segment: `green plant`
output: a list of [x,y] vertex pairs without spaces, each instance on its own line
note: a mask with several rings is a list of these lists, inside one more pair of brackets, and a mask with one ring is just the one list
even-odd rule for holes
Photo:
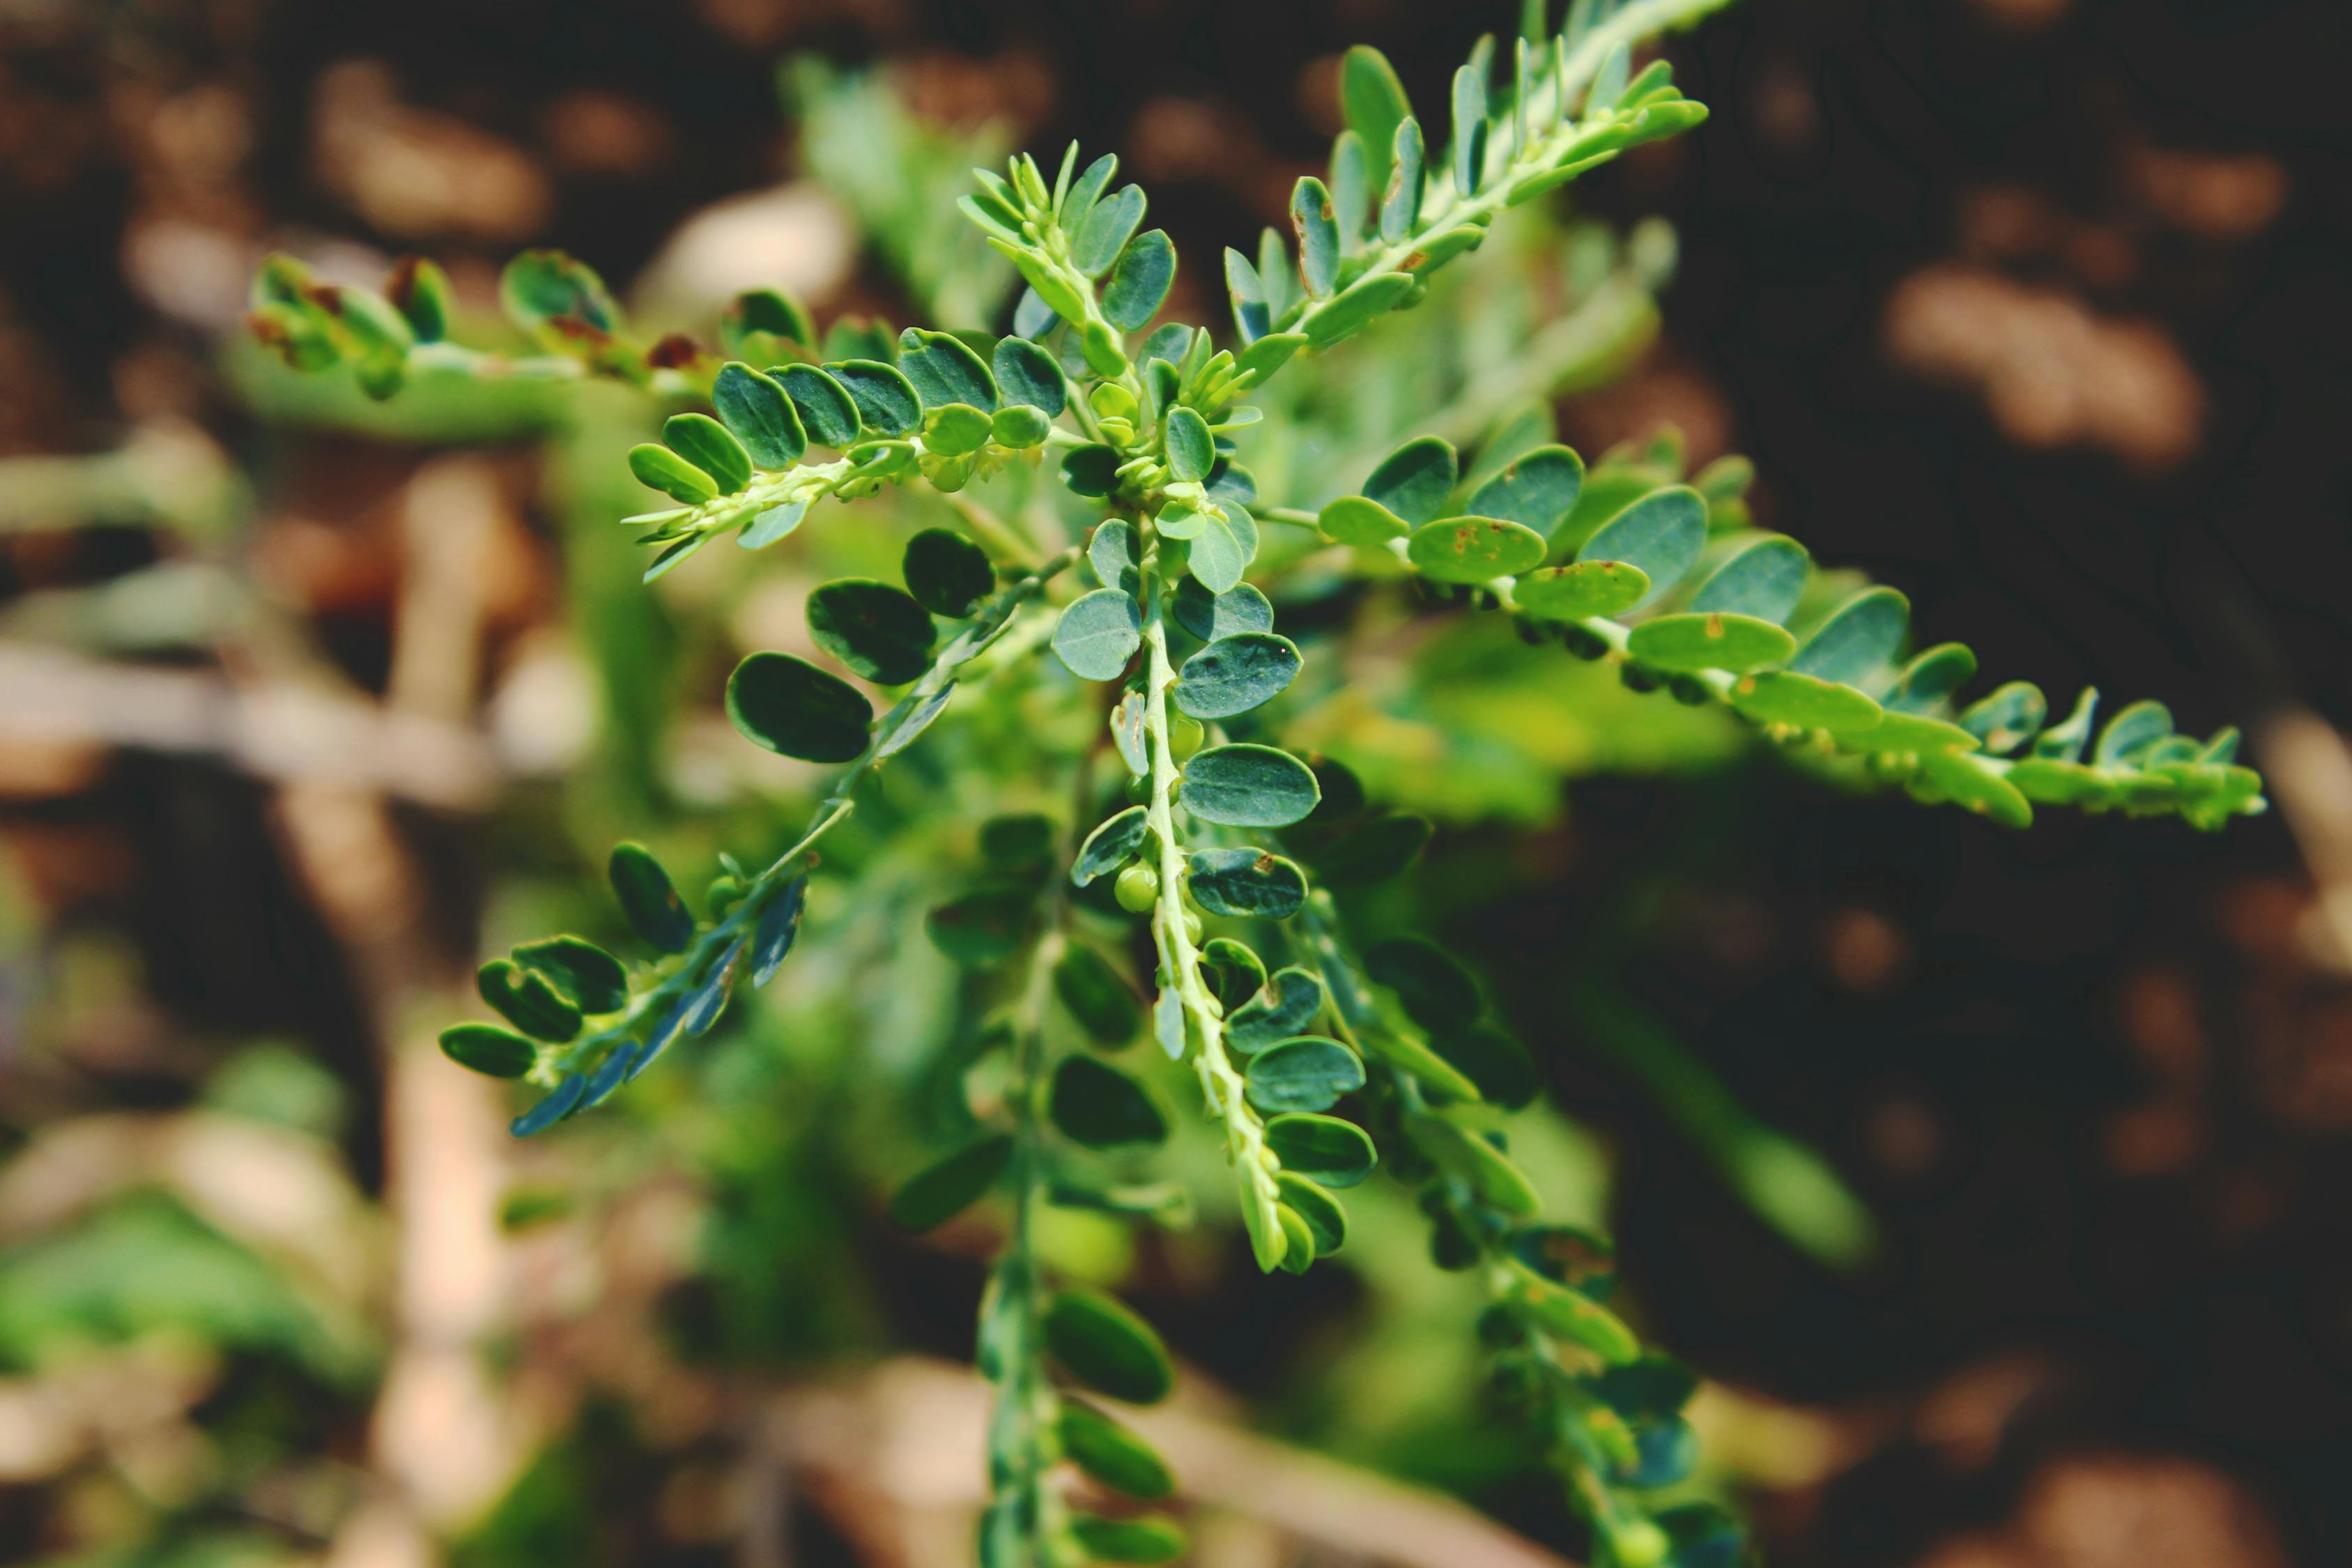
[[[447,283],[428,261],[404,262],[383,294],[321,283],[278,258],[257,279],[253,329],[298,370],[343,369],[378,399],[415,380],[620,380],[680,406],[627,466],[675,505],[631,517],[656,580],[722,539],[758,551],[795,533],[816,507],[917,483],[947,498],[946,517],[905,540],[897,583],[845,576],[808,596],[810,639],[866,687],[790,652],[751,653],[727,681],[726,710],[742,737],[777,755],[840,769],[803,835],[755,868],[724,855],[696,914],[650,850],[625,842],[608,869],[628,924],[656,957],[634,965],[574,935],[527,943],[481,968],[480,993],[506,1023],[456,1025],[441,1043],[458,1063],[547,1091],[513,1126],[530,1135],[602,1103],[774,974],[796,941],[820,853],[860,808],[860,788],[962,698],[993,708],[1004,773],[943,785],[977,826],[927,932],[969,975],[965,1136],[898,1189],[892,1217],[921,1232],[1003,1192],[1010,1216],[980,1315],[979,1365],[998,1389],[980,1557],[989,1565],[1169,1560],[1184,1536],[1159,1514],[1076,1512],[1054,1473],[1066,1461],[1124,1499],[1157,1502],[1175,1483],[1146,1441],[1050,1375],[1131,1404],[1166,1395],[1172,1364],[1154,1331],[1118,1300],[1057,1279],[1036,1237],[1051,1209],[1173,1224],[1183,1204],[1141,1164],[1178,1122],[1152,1074],[1113,1063],[1143,1035],[1191,1073],[1233,1169],[1241,1219],[1260,1268],[1302,1271],[1347,1240],[1345,1193],[1381,1168],[1415,1190],[1440,1267],[1476,1271],[1496,1377],[1564,1473],[1606,1563],[1728,1564],[1745,1552],[1734,1522],[1711,1503],[1654,1501],[1692,1468],[1691,1374],[1645,1347],[1612,1307],[1606,1239],[1555,1222],[1509,1152],[1506,1121],[1537,1097],[1538,1075],[1457,958],[1413,934],[1359,944],[1340,900],[1404,870],[1433,830],[1339,761],[1274,743],[1344,695],[1276,625],[1278,598],[1343,610],[1395,595],[1508,616],[1524,638],[1612,668],[1626,687],[1738,717],[1808,764],[2023,826],[2038,803],[2180,817],[2206,828],[2263,805],[2231,731],[2200,742],[2147,701],[2095,725],[2093,692],[2055,725],[2038,689],[2014,681],[1961,707],[1977,659],[1958,643],[1906,655],[1909,607],[1897,591],[1815,571],[1801,545],[1750,527],[1739,458],[1688,474],[1673,438],[1584,461],[1519,401],[1606,363],[1637,335],[1659,260],[1638,241],[1604,257],[1573,353],[1504,395],[1478,388],[1422,423],[1476,432],[1467,466],[1448,434],[1418,433],[1376,459],[1352,491],[1313,499],[1299,453],[1271,440],[1265,480],[1243,461],[1291,369],[1429,300],[1437,271],[1486,245],[1493,221],[1632,148],[1701,123],[1662,61],[1633,70],[1633,49],[1723,0],[1578,0],[1557,35],[1537,4],[1506,58],[1486,42],[1454,78],[1448,144],[1433,146],[1387,63],[1368,48],[1349,55],[1328,178],[1299,181],[1284,237],[1223,256],[1234,341],[1161,316],[1178,258],[1111,157],[981,172],[962,212],[1026,285],[1005,334],[814,321],[781,293],[745,294],[720,322],[721,354],[682,334],[642,342],[592,270],[555,252],[529,252],[506,271],[501,302],[532,345],[519,355],[458,345]],[[987,310],[987,280],[923,276],[923,296]],[[1325,461],[1373,432],[1325,416]]]

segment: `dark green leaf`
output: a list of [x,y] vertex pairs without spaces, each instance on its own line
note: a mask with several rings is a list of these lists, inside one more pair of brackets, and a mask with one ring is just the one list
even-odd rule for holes
[[1227,247],[1223,258],[1227,290],[1237,331],[1244,345],[1265,335],[1272,321],[1262,280],[1249,259],[1236,249]]
[[1392,245],[1403,239],[1418,224],[1423,191],[1425,152],[1423,137],[1417,121],[1409,117],[1400,121],[1391,142],[1390,171],[1385,181],[1380,216],[1380,232],[1382,242]]
[[1075,884],[1082,887],[1124,865],[1142,844],[1149,830],[1147,807],[1135,805],[1100,824],[1083,842],[1073,866],[1072,878]]
[[1243,632],[1213,640],[1184,663],[1172,692],[1176,705],[1185,714],[1200,720],[1221,720],[1251,710],[1282,692],[1297,674],[1301,661],[1297,647],[1285,637],[1266,632]]
[[1050,419],[1060,416],[1067,406],[1066,379],[1055,357],[1025,338],[1015,336],[998,341],[992,354],[993,375],[1005,403],[1033,406]]
[[899,589],[869,579],[849,578],[824,584],[811,594],[804,612],[814,642],[857,675],[883,685],[902,685],[916,679],[929,668],[936,633],[929,614],[913,597]]
[[1140,565],[1138,531],[1125,520],[1112,517],[1097,525],[1088,543],[1088,561],[1091,568],[1102,586],[1136,597],[1141,591]]
[[1182,1528],[1167,1519],[1150,1517],[1114,1520],[1078,1514],[1072,1516],[1070,1531],[1078,1547],[1093,1561],[1119,1564],[1155,1565],[1168,1563],[1183,1554],[1189,1541]]
[[1394,989],[1407,1014],[1424,1028],[1438,1034],[1461,1028],[1475,1021],[1482,1008],[1476,983],[1461,964],[1435,944],[1413,937],[1397,937],[1378,942],[1365,952],[1365,969],[1372,980]]
[[621,312],[595,271],[561,251],[536,248],[520,253],[507,266],[500,278],[499,293],[502,307],[512,319],[535,333],[562,321],[575,321],[599,334],[613,334],[621,329]]
[[1455,484],[1458,472],[1456,454],[1451,444],[1436,437],[1423,437],[1406,442],[1384,458],[1364,483],[1362,494],[1410,525],[1419,526],[1435,518]]
[[1176,270],[1178,254],[1164,230],[1154,229],[1139,236],[1122,250],[1103,286],[1100,308],[1104,319],[1122,331],[1136,331],[1150,321],[1169,294]]
[[771,898],[760,912],[751,941],[750,980],[754,988],[766,985],[793,944],[805,900],[806,877],[792,880]]
[[1723,562],[1699,587],[1689,604],[1693,612],[1723,612],[1751,616],[1778,625],[1784,624],[1798,605],[1809,575],[1810,561],[1805,550],[1790,539],[1768,535],[1747,546]]
[[919,531],[908,542],[902,562],[902,574],[910,595],[925,611],[952,619],[968,618],[994,588],[994,575],[987,554],[976,544],[952,529],[934,528]]
[[1880,700],[1891,711],[1927,715],[1947,703],[1977,673],[1978,660],[1972,650],[1958,643],[1946,643],[1927,649],[1912,658],[1892,687]]
[[1016,1145],[1011,1135],[998,1134],[982,1139],[950,1154],[910,1178],[890,1200],[889,1212],[893,1224],[911,1233],[927,1232],[946,1222],[978,1200],[992,1186],[1009,1163]]
[[1306,1226],[1317,1258],[1328,1257],[1340,1250],[1347,1239],[1348,1223],[1345,1210],[1337,1198],[1317,1184],[1286,1170],[1277,1175],[1276,1182],[1283,1204],[1299,1215]]
[[1248,945],[1230,938],[1211,938],[1202,948],[1202,965],[1213,992],[1225,1009],[1234,1009],[1265,984],[1267,976],[1264,963]]
[[922,425],[922,404],[913,385],[895,366],[877,360],[854,360],[826,366],[828,372],[853,402],[862,426],[871,435],[896,438],[914,434]]
[[1018,951],[1027,936],[1034,910],[1034,899],[1026,889],[982,889],[931,909],[926,916],[926,931],[936,947],[957,963],[979,966],[1000,962]]
[[1056,962],[1052,974],[1055,992],[1067,1010],[1097,1045],[1111,1047],[1123,1047],[1132,1040],[1142,1021],[1141,1006],[1133,991],[1102,954],[1083,943],[1072,942]]
[[1077,178],[1057,205],[1056,215],[1066,231],[1080,223],[1092,209],[1116,174],[1118,161],[1116,155],[1106,153],[1092,162]]
[[1574,1226],[1552,1224],[1517,1226],[1505,1240],[1511,1254],[1528,1268],[1546,1279],[1598,1298],[1605,1296],[1613,1286],[1616,1266],[1613,1245],[1602,1234]]
[[1243,1055],[1257,1051],[1305,1031],[1322,1010],[1327,995],[1321,979],[1311,971],[1301,967],[1286,967],[1276,972],[1258,993],[1231,1013],[1227,1023],[1226,1042]]
[[1174,1480],[1166,1463],[1146,1440],[1104,1412],[1067,1395],[1060,1400],[1058,1428],[1063,1448],[1072,1463],[1098,1483],[1119,1494],[1142,1500],[1157,1500],[1173,1494]]
[[1790,664],[1792,672],[1863,688],[1888,666],[1899,651],[1907,629],[1909,607],[1905,596],[1890,587],[1874,587],[1857,595],[1837,609],[1807,639]]
[[1097,443],[1075,447],[1063,457],[1061,469],[1065,484],[1076,495],[1096,499],[1108,497],[1118,485],[1117,470],[1122,459],[1117,449],[1107,445]]
[[1170,470],[1176,480],[1190,482],[1204,481],[1216,458],[1215,448],[1206,421],[1192,408],[1180,406],[1171,409],[1167,416],[1164,441]]
[[1672,673],[1720,668],[1737,674],[1785,662],[1795,650],[1795,638],[1773,621],[1723,612],[1664,615],[1634,626],[1628,639],[1628,652],[1638,661]]
[[1642,570],[1651,584],[1649,594],[1633,607],[1650,602],[1679,581],[1696,564],[1706,538],[1706,507],[1704,499],[1688,487],[1676,486],[1651,491],[1598,529],[1578,552],[1578,562],[1613,561],[1625,563]]
[[386,296],[406,322],[416,342],[429,343],[443,341],[456,310],[455,295],[445,270],[427,258],[408,256],[398,258],[386,284]]
[[1016,868],[1030,866],[1045,858],[1054,847],[1057,826],[1052,817],[1040,813],[1023,812],[1002,815],[984,820],[978,832],[979,846],[984,858],[995,865]]
[[1189,887],[1194,900],[1208,912],[1241,918],[1286,919],[1303,905],[1307,892],[1305,879],[1295,862],[1255,847],[1217,847],[1194,851],[1189,860]]
[[713,500],[719,492],[717,483],[703,470],[664,446],[646,442],[631,448],[627,459],[632,474],[638,481],[691,507]]
[[1247,1058],[1246,1090],[1250,1102],[1265,1111],[1323,1111],[1338,1102],[1341,1097],[1362,1088],[1366,1080],[1363,1064],[1354,1052],[1336,1040],[1307,1036],[1280,1042]]
[[1265,1139],[1285,1169],[1333,1188],[1357,1185],[1370,1174],[1378,1162],[1370,1139],[1355,1124],[1325,1115],[1291,1112],[1267,1121]]
[[1542,535],[1521,524],[1502,520],[1475,517],[1458,517],[1429,522],[1415,529],[1407,542],[1408,557],[1414,567],[1432,581],[1457,584],[1481,584],[1500,576],[1515,576],[1540,565],[1548,551]]
[[1221,595],[1238,586],[1257,549],[1260,536],[1254,518],[1241,503],[1226,501],[1213,511],[1205,509],[1181,519],[1172,517],[1173,508],[1160,516],[1161,532],[1188,541],[1187,565],[1191,575],[1213,593]]
[[967,343],[952,334],[908,328],[900,336],[898,367],[915,390],[925,411],[961,404],[992,415],[999,405],[997,386],[986,363]]
[[836,379],[814,366],[796,364],[783,367],[780,378],[782,388],[794,405],[809,438],[840,450],[854,443],[860,428],[857,409],[847,391]]
[[524,1034],[559,1044],[577,1036],[582,1023],[582,1010],[545,976],[505,958],[484,963],[478,972],[478,991],[484,1001]]
[[1308,294],[1318,299],[1329,295],[1335,287],[1340,257],[1339,237],[1331,197],[1321,180],[1307,175],[1297,182],[1290,205],[1290,220],[1298,242],[1300,269]]
[[469,1023],[452,1026],[441,1032],[439,1042],[442,1051],[453,1061],[475,1072],[497,1078],[512,1079],[523,1077],[536,1062],[537,1047],[531,1041],[516,1033],[491,1024]]
[[1071,256],[1078,269],[1089,278],[1100,277],[1118,258],[1142,220],[1147,207],[1147,198],[1140,187],[1131,183],[1095,205],[1079,224],[1072,238]]
[[625,968],[616,957],[593,943],[575,936],[562,935],[520,945],[512,951],[516,962],[547,978],[586,1015],[595,1016],[617,1011],[627,1004],[629,989]]
[[1620,616],[1650,596],[1649,577],[1637,566],[1615,561],[1583,561],[1570,565],[1544,568],[1523,576],[1514,589],[1514,600],[1523,612],[1546,619],[1570,620]]
[[629,925],[648,943],[663,952],[682,952],[691,940],[696,923],[658,860],[641,844],[626,840],[615,846],[608,864],[609,878]]
[[782,755],[816,763],[845,763],[856,759],[866,747],[872,714],[870,702],[847,683],[797,657],[777,652],[760,652],[744,658],[729,679],[726,700],[729,715],[739,732],[755,744]]
[[2009,753],[2041,728],[2047,717],[2047,702],[2040,689],[2029,682],[2016,681],[2004,684],[1958,715],[1959,725],[1979,738],[1985,752],[1997,755]]
[[720,417],[759,466],[770,469],[783,469],[798,462],[805,451],[806,435],[798,415],[779,384],[738,361],[723,365],[714,383],[712,397]]
[[1101,1393],[1132,1404],[1153,1404],[1166,1397],[1173,1384],[1173,1365],[1158,1335],[1142,1319],[1113,1298],[1088,1289],[1068,1289],[1056,1293],[1043,1316],[1043,1330],[1047,1347],[1075,1378]]
[[1463,1031],[1433,1037],[1432,1048],[1475,1084],[1484,1099],[1512,1110],[1521,1110],[1534,1100],[1540,1086],[1533,1058],[1520,1042],[1491,1027],[1481,1026]]
[[1513,459],[1473,493],[1466,509],[1470,515],[1517,522],[1549,539],[1574,508],[1582,486],[1585,467],[1580,456],[1565,446],[1547,446]]
[[1410,113],[1410,101],[1393,67],[1379,50],[1364,44],[1350,47],[1343,57],[1340,77],[1340,99],[1344,123],[1360,138],[1366,151],[1369,177],[1375,189],[1385,187],[1391,165],[1391,150],[1399,128]]
[[1272,606],[1261,590],[1244,583],[1221,593],[1213,593],[1196,579],[1188,576],[1178,584],[1171,599],[1171,613],[1181,627],[1207,643],[1247,634],[1270,632],[1274,618]]
[[1089,1056],[1065,1056],[1053,1076],[1048,1113],[1056,1128],[1076,1143],[1097,1150],[1164,1142],[1169,1131],[1166,1116],[1140,1082],[1122,1071]]
[[799,301],[771,288],[741,292],[728,307],[720,318],[720,337],[729,353],[740,353],[746,344],[757,341],[756,335],[804,347],[814,347],[817,333],[808,311]]
[[1118,589],[1103,588],[1081,596],[1063,611],[1053,634],[1053,647],[1064,665],[1081,679],[1102,681],[1117,679],[1141,646],[1141,612],[1134,598]]
[[1212,748],[1197,754],[1186,764],[1180,788],[1180,802],[1190,814],[1204,822],[1231,826],[1282,826],[1305,819],[1320,796],[1312,773],[1299,760],[1276,748],[1249,742]]
[[2120,708],[2102,731],[2092,751],[2093,765],[2110,766],[2133,759],[2138,752],[2173,732],[2173,718],[2163,703],[2143,700]]
[[1433,825],[1427,818],[1410,814],[1391,814],[1349,827],[1309,857],[1322,881],[1334,886],[1363,885],[1387,879],[1402,871],[1419,856],[1433,836]]
[[664,423],[664,442],[711,478],[723,493],[740,492],[749,483],[752,471],[751,458],[741,444],[718,421],[697,412],[673,416]]

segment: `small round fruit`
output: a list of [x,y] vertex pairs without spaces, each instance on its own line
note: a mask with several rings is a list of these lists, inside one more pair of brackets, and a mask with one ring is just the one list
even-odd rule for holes
[[1148,865],[1136,861],[1123,868],[1118,875],[1115,886],[1115,897],[1120,907],[1135,914],[1150,910],[1158,900],[1159,875]]
[[1171,725],[1171,742],[1173,758],[1180,763],[1188,760],[1200,750],[1206,738],[1205,728],[1199,722],[1190,718],[1179,716]]

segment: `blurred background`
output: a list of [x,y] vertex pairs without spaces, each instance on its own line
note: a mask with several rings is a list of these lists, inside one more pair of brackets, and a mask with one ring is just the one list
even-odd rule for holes
[[[370,282],[402,251],[432,253],[485,316],[507,254],[551,243],[596,266],[645,321],[701,330],[736,289],[783,286],[818,311],[1001,329],[1012,283],[951,210],[968,168],[1015,147],[1116,149],[1187,258],[1172,310],[1223,325],[1212,258],[1279,216],[1335,129],[1338,51],[1377,43],[1427,106],[1478,32],[1513,25],[1503,4],[797,0],[0,0],[0,1561],[93,1568],[957,1563],[979,1493],[980,1389],[960,1371],[992,1227],[985,1216],[910,1241],[882,1217],[887,1191],[923,1159],[957,1034],[923,999],[954,990],[902,912],[889,833],[952,835],[915,804],[1014,737],[940,730],[839,853],[867,882],[766,998],[598,1117],[516,1146],[503,1089],[446,1066],[431,1037],[471,1002],[476,953],[553,929],[614,930],[595,868],[622,835],[698,862],[779,845],[815,779],[737,742],[715,702],[740,650],[799,645],[806,586],[896,556],[898,502],[825,518],[751,574],[706,556],[649,590],[614,518],[642,504],[618,458],[657,415],[620,389],[417,387],[385,406],[286,373],[239,338],[249,270],[273,247]],[[1748,1510],[1769,1562],[1809,1568],[2279,1568],[2352,1558],[2352,774],[2337,727],[2352,720],[2352,375],[2343,293],[2352,272],[2352,11],[2321,0],[1748,0],[1668,51],[1710,123],[1596,175],[1274,407],[1262,489],[1330,489],[1439,406],[1464,432],[1543,405],[1580,451],[1665,437],[1674,461],[1753,457],[1757,519],[1906,590],[1926,638],[1965,637],[1994,677],[2168,700],[2185,731],[2242,724],[2278,810],[2221,834],[2049,813],[2024,836],[1800,775],[1709,716],[1628,693],[1461,616],[1331,634],[1351,683],[1302,733],[1442,826],[1412,882],[1391,895],[1474,960],[1548,1081],[1523,1140],[1554,1208],[1614,1227],[1640,1321],[1705,1374],[1706,1487]],[[1187,1362],[1188,1390],[1160,1432],[1192,1495],[1205,1564],[1559,1564],[1584,1548],[1555,1484],[1480,1395],[1465,1301],[1393,1193],[1333,1266],[1265,1280],[1223,1217],[1168,1237],[1075,1227],[1051,1242],[1065,1270],[1119,1283]],[[1458,372],[1475,351],[1532,370],[1497,396]]]

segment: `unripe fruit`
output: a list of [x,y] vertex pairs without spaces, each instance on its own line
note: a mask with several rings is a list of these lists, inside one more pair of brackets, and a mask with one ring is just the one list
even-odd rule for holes
[[1203,929],[1200,916],[1189,908],[1181,910],[1181,918],[1188,940],[1193,946],[1198,947],[1202,941]]
[[1123,868],[1118,875],[1115,886],[1116,901],[1129,912],[1140,913],[1152,910],[1157,900],[1159,885],[1158,875],[1152,867],[1136,861]]
[[1188,759],[1199,751],[1206,738],[1204,726],[1191,718],[1178,717],[1171,722],[1170,733],[1172,756],[1180,763]]

